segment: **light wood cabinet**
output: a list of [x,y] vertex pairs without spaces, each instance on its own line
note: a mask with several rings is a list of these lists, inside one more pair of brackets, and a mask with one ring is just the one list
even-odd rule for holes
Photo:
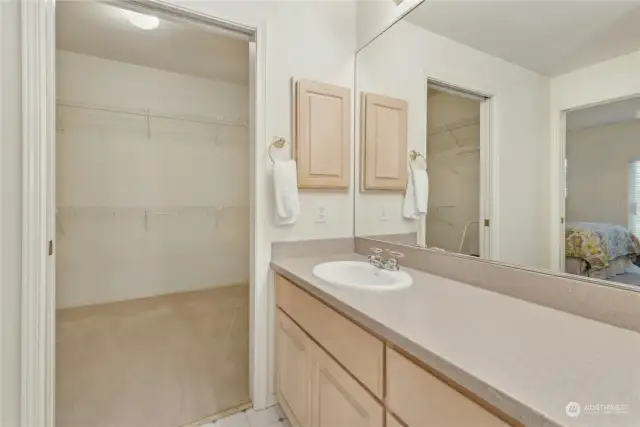
[[294,427],[493,427],[522,426],[519,423],[452,383],[448,383],[387,345],[381,340],[343,316],[279,274],[276,278],[276,391],[278,400]]
[[467,427],[508,427],[508,424],[488,411],[424,369],[418,366],[393,349],[387,348],[387,367],[386,376],[387,392],[386,401],[387,407],[411,427],[440,427],[444,426]]
[[278,400],[290,421],[293,427],[383,427],[384,410],[382,405],[342,367],[327,353],[310,339],[284,312],[278,309],[276,317],[276,392]]
[[295,92],[293,112],[293,142],[298,171],[298,188],[348,189],[350,184],[351,156],[351,89],[318,82],[303,80],[295,83]]
[[311,390],[311,369],[312,343],[302,330],[283,313],[278,310],[276,316],[276,331],[275,335],[276,343],[276,394],[281,405],[293,427],[311,427],[311,422],[310,394]]
[[317,342],[332,355],[361,382],[379,398],[382,399],[383,387],[384,352],[384,343],[360,327],[310,295],[283,277],[279,276],[276,279],[276,297],[277,305],[300,325]]
[[383,427],[384,419],[384,410],[381,404],[343,368],[318,346],[313,346],[312,385],[312,420],[311,427]]
[[403,100],[370,93],[363,93],[361,103],[362,107],[361,118],[361,185],[361,190],[380,190],[405,191],[408,177],[407,124],[408,103]]

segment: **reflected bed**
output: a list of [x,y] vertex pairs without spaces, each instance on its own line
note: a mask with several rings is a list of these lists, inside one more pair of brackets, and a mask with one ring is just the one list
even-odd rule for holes
[[569,273],[603,279],[610,279],[616,276],[625,274],[626,270],[633,268],[640,253],[640,240],[625,227],[613,224],[584,222],[569,222],[566,227],[565,236],[565,254],[566,258],[565,271]]

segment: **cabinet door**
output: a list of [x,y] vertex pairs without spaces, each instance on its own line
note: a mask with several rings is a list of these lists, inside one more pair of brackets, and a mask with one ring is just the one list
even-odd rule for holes
[[312,420],[311,427],[383,427],[384,411],[382,405],[344,369],[323,350],[313,343],[312,378]]
[[310,405],[311,342],[304,332],[280,310],[277,310],[276,319],[276,392],[279,403],[285,412],[293,427],[310,427],[310,418],[311,414]]
[[361,176],[362,190],[380,190],[405,191],[408,177],[407,124],[407,117],[408,103],[404,100],[368,93],[363,93],[361,103],[362,107],[361,164]]
[[305,81],[296,82],[296,104],[294,108],[294,144],[296,155],[298,171],[298,188],[313,188],[348,189],[351,181],[350,169],[351,165],[351,93],[350,89],[319,82]]
[[279,308],[294,320],[317,343],[337,360],[360,382],[379,398],[383,396],[384,343],[312,296],[281,276],[276,275],[276,302]]

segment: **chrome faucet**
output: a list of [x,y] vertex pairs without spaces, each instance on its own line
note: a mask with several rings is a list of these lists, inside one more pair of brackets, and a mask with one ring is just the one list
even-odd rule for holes
[[398,271],[400,268],[398,263],[398,259],[403,258],[404,254],[399,252],[387,250],[389,253],[389,257],[385,260],[381,255],[383,251],[381,248],[377,248],[373,247],[375,248],[370,248],[371,255],[368,256],[369,263],[374,266],[381,269],[392,271]]

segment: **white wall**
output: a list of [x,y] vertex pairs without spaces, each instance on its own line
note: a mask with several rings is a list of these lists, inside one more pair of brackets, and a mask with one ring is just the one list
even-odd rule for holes
[[21,103],[20,1],[5,1],[0,3],[0,51],[2,66],[0,70],[0,425],[10,427],[19,426],[20,392],[20,335],[21,321],[20,317],[21,303],[20,295],[21,273],[21,232],[22,198]]
[[627,227],[629,210],[628,195],[628,162],[640,160],[640,120],[632,121],[571,131],[567,133],[567,158],[568,162],[566,212],[567,221],[581,221],[611,223]]
[[390,0],[359,0],[357,3],[357,20],[356,24],[357,32],[357,48],[360,49],[385,30],[409,11],[425,0],[405,0],[398,4],[394,1]]
[[551,202],[549,211],[545,218],[550,222],[549,245],[549,267],[555,270],[560,270],[562,253],[563,228],[558,220],[563,214],[564,180],[562,172],[564,154],[561,150],[561,136],[564,131],[561,120],[561,112],[567,110],[640,95],[640,50],[631,54],[600,63],[566,74],[551,79],[550,138],[552,142],[550,147],[548,181]]
[[461,252],[465,254],[479,254],[480,184],[480,101],[443,92],[438,92],[428,98],[428,138],[426,151],[429,176],[429,209],[426,221],[426,247],[435,247],[458,253],[460,244],[467,223],[476,222],[468,226]]
[[[247,127],[219,127],[208,124],[152,118],[147,128],[146,117],[58,106],[57,119],[57,201],[58,210],[56,287],[58,308],[96,304],[234,284],[247,284],[249,279],[249,133]],[[57,50],[57,97],[64,102],[113,107],[128,110],[140,111],[148,108],[152,113],[212,120],[218,117],[249,122],[249,87]]]
[[[409,102],[409,147],[424,151],[426,110],[426,77],[494,96],[493,130],[498,155],[497,190],[498,210],[491,220],[499,234],[497,259],[507,262],[544,268],[547,248],[548,222],[542,218],[548,211],[548,187],[543,183],[548,161],[548,134],[549,82],[548,78],[433,33],[407,22],[401,21],[378,38],[358,54],[358,91],[370,91],[404,99]],[[417,230],[416,222],[402,220],[398,214],[384,223],[380,232],[379,212],[384,208],[391,214],[400,213],[402,194],[357,194],[356,199],[356,235],[405,233]]]

